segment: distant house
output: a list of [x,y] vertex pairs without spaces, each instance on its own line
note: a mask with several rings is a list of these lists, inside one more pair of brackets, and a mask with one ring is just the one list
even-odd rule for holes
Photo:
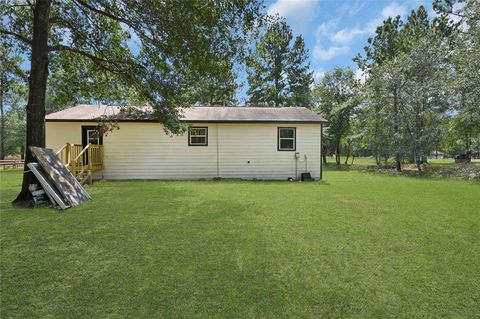
[[118,122],[119,129],[109,133],[105,136],[97,136],[97,119],[103,115],[114,116],[120,112],[120,107],[105,106],[79,105],[46,116],[46,146],[57,151],[72,172],[80,177],[88,171],[95,171],[95,176],[110,179],[195,179],[228,178],[285,180],[291,178],[298,178],[302,172],[309,171],[314,179],[321,179],[321,126],[327,121],[306,108],[298,107],[273,108],[265,107],[194,107],[182,109],[181,121],[189,127],[184,135],[167,135],[162,124],[148,116],[140,118],[119,117]]

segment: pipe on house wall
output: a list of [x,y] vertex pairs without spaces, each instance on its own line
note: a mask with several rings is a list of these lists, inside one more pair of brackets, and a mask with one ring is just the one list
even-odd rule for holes
[[294,153],[295,161],[295,180],[298,180],[298,163],[299,153],[297,152]]
[[320,124],[320,178],[318,179],[322,180],[323,178],[323,163],[322,158],[323,138],[323,124]]
[[219,163],[220,165],[219,158],[219,126],[220,125],[216,124],[216,148],[217,166],[217,177],[220,178],[219,169]]

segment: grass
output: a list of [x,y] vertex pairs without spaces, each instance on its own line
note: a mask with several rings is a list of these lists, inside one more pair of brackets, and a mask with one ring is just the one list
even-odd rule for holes
[[[375,157],[355,157],[354,160],[354,165],[376,165],[376,162]],[[327,163],[330,164],[335,164],[335,156],[327,156]],[[343,166],[345,161],[346,157],[347,156],[341,156],[341,163]],[[347,166],[348,165],[350,165],[353,157],[349,157]]]
[[49,209],[12,209],[9,203],[18,191],[21,171],[0,172],[1,204],[1,318],[92,318],[96,317],[165,318],[317,318],[321,317],[340,318],[479,318],[480,311],[480,185],[463,181],[419,179],[354,171],[327,171],[325,181],[309,183],[229,181],[154,182],[142,181],[116,182],[99,182],[87,189],[94,199],[81,206],[62,212]]
[[[359,166],[376,165],[375,157],[369,156],[371,157],[355,157],[353,166]],[[455,160],[452,158],[438,159],[432,158],[428,158],[428,164],[436,166],[439,165],[459,165],[455,164]],[[331,164],[335,164],[335,156],[327,156],[327,163]],[[389,165],[395,165],[394,158],[390,157],[388,161]],[[470,163],[476,164],[480,164],[480,159],[472,159]],[[402,166],[411,167],[415,167],[415,164],[405,164]],[[341,164],[343,165],[346,157],[342,155],[341,160]],[[351,156],[348,161],[348,165],[352,164],[351,163]],[[384,163],[382,159],[382,164]]]
[[[444,159],[428,159],[429,163],[440,165],[456,165],[455,162],[455,160],[451,158],[448,158]],[[480,163],[480,159],[471,159],[471,163],[479,165]]]

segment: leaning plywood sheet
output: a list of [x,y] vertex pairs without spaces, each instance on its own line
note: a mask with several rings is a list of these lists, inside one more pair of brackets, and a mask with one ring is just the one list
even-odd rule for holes
[[55,185],[58,190],[62,195],[68,204],[72,206],[76,206],[92,198],[89,195],[61,161],[53,150],[44,148],[34,147],[30,147],[32,152],[50,179]]
[[49,179],[44,171],[41,166],[37,163],[31,163],[26,164],[35,176],[40,183],[42,187],[45,191],[51,202],[55,205],[55,204],[62,209],[66,209],[70,207],[63,199],[62,196],[58,190]]

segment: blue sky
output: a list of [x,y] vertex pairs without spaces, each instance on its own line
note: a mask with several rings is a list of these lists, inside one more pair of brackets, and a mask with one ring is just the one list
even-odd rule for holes
[[376,27],[389,16],[401,15],[404,19],[411,10],[417,9],[420,5],[424,5],[430,14],[433,14],[432,5],[433,0],[425,1],[420,0],[388,1],[334,0],[271,0],[266,2],[266,9],[269,14],[278,14],[286,18],[295,35],[302,35],[310,52],[312,69],[317,82],[325,72],[337,66],[351,66],[357,73],[359,79],[361,75],[352,59],[359,52],[363,53],[363,48],[367,43],[367,39],[374,34]]

